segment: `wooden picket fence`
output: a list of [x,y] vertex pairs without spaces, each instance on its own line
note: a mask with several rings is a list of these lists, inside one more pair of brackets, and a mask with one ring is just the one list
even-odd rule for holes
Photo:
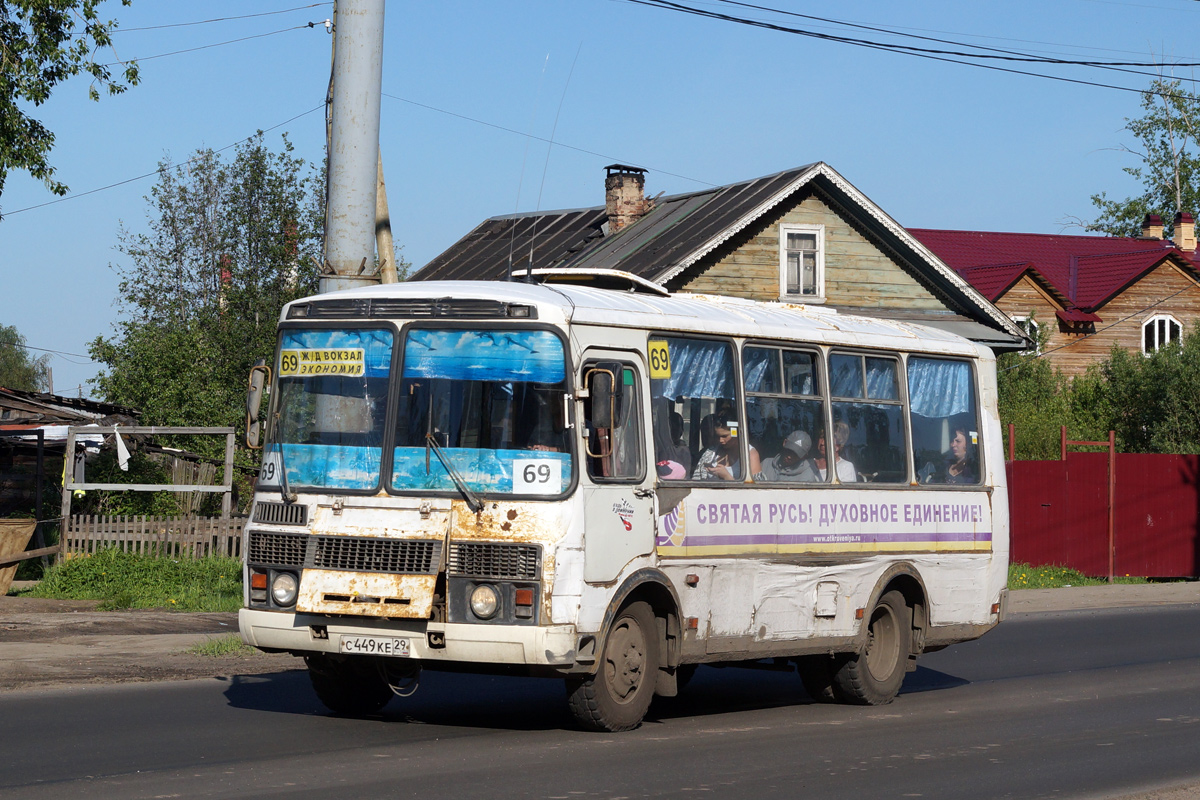
[[241,558],[242,531],[246,518],[89,515],[72,516],[63,537],[62,558],[94,553],[108,547],[117,547],[124,551],[173,557],[200,557],[211,555]]

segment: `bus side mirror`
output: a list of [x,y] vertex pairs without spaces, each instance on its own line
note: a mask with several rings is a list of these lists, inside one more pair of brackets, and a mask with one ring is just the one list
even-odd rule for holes
[[592,427],[599,429],[611,429],[619,421],[621,413],[623,387],[621,379],[623,368],[619,362],[599,362],[590,367],[586,375],[586,382],[589,390]]
[[251,368],[248,383],[246,407],[246,442],[248,447],[255,449],[260,448],[261,428],[262,423],[259,418],[265,387],[270,382],[271,372],[270,368],[265,365],[265,361],[260,359],[258,363]]

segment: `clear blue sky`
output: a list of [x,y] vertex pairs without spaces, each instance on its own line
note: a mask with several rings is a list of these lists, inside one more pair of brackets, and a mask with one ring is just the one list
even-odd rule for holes
[[[1122,130],[1126,116],[1138,116],[1140,95],[921,59],[684,15],[620,0],[392,1],[387,4],[381,138],[395,237],[414,266],[421,267],[488,215],[602,204],[604,165],[616,161],[646,167],[648,193],[675,193],[745,179],[820,160],[827,162],[906,226],[1058,233],[1068,217],[1091,217],[1090,195],[1102,189],[1119,198],[1140,190],[1120,169],[1136,162],[1118,147],[1135,142]],[[327,86],[331,41],[322,26],[297,28],[330,17],[329,3],[294,10],[303,0],[135,1],[130,9],[109,1],[101,12],[121,19],[117,53],[141,61],[142,84],[123,95],[89,103],[82,78],[63,85],[35,114],[58,135],[51,162],[76,195],[153,172],[164,155],[181,162],[201,147],[222,148],[321,106]],[[82,355],[93,337],[109,334],[118,315],[118,228],[144,229],[152,177],[34,209],[55,198],[25,174],[12,173],[0,202],[0,263],[4,280],[0,322],[17,326],[32,346]],[[1001,3],[972,0],[863,0],[841,4],[763,0],[760,5],[967,43],[1078,60],[1200,62],[1200,3],[1195,0],[1009,0]],[[844,36],[898,42],[893,36],[700,0],[692,6]],[[305,159],[323,159],[323,116],[318,109],[267,134],[273,148],[285,129]],[[1142,89],[1152,78],[1093,68],[1009,64],[1016,68]],[[84,358],[54,355],[55,391],[73,395],[98,369]],[[490,125],[533,134],[566,145],[551,147]],[[265,16],[196,25],[158,27],[257,13]],[[258,38],[156,58],[150,57],[264,34]],[[1182,67],[1176,77],[1200,74]]]

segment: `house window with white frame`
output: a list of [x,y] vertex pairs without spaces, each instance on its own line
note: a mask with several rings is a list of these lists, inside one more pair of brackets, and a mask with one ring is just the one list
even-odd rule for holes
[[1033,343],[1032,351],[1036,354],[1040,354],[1040,341],[1039,337],[1040,329],[1036,319],[1031,315],[1013,315],[1011,318],[1016,324],[1029,338]]
[[785,224],[780,226],[780,243],[781,297],[788,298],[823,301],[825,292],[824,285],[824,225],[793,225]]
[[1147,355],[1181,338],[1182,332],[1182,326],[1173,316],[1161,314],[1150,318],[1143,323],[1142,330],[1142,352]]

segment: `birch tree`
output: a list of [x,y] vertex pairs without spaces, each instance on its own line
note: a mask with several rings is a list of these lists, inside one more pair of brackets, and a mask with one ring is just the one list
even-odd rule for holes
[[1086,225],[1086,229],[1112,236],[1136,236],[1140,234],[1142,221],[1147,213],[1157,214],[1163,219],[1169,236],[1174,215],[1180,211],[1200,214],[1200,139],[1196,136],[1200,125],[1200,96],[1183,89],[1179,80],[1156,79],[1141,97],[1142,117],[1126,120],[1126,128],[1138,141],[1137,146],[1122,146],[1122,150],[1136,158],[1140,163],[1122,170],[1142,184],[1143,193],[1120,200],[1110,200],[1105,192],[1093,195],[1091,201],[1100,212],[1096,219]]

